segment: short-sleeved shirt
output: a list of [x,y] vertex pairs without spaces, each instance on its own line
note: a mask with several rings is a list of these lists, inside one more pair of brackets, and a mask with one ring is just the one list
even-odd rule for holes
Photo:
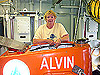
[[53,27],[51,29],[47,28],[46,24],[44,24],[40,26],[39,27],[36,32],[34,38],[35,39],[51,39],[55,41],[59,38],[60,38],[64,35],[68,34],[68,33],[65,29],[63,25],[60,23],[55,23]]

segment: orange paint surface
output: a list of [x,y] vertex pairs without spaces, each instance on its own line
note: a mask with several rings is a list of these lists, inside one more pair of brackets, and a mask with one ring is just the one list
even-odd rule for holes
[[[30,75],[78,75],[73,72],[72,71],[73,67],[76,65],[83,69],[85,74],[88,75],[92,75],[92,69],[91,58],[90,51],[91,53],[90,46],[87,44],[75,44],[75,46],[74,47],[62,48],[56,49],[52,49],[37,51],[31,51],[27,50],[26,52],[22,54],[18,54],[17,52],[13,53],[6,52],[1,56],[0,57],[0,75],[3,75],[3,70],[6,63],[11,60],[16,59],[20,60],[25,63],[28,67],[30,72]],[[35,46],[37,45],[32,45]]]

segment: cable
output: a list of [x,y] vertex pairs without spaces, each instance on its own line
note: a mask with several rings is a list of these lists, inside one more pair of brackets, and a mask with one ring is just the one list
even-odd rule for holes
[[78,17],[77,22],[76,29],[74,37],[74,43],[76,41],[76,37],[78,28],[79,21],[81,9],[82,1],[80,0],[80,3],[78,13]]

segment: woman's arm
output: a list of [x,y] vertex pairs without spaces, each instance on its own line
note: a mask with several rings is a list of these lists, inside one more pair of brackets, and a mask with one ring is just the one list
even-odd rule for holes
[[50,39],[33,39],[33,44],[46,43],[51,44],[49,45],[54,45],[54,41]]
[[62,35],[64,36],[60,38],[58,38],[62,41],[60,42],[69,41],[69,34],[65,34],[67,35]]
[[69,34],[67,34],[62,37],[56,40],[55,47],[57,48],[61,43],[61,42],[68,41],[69,41]]

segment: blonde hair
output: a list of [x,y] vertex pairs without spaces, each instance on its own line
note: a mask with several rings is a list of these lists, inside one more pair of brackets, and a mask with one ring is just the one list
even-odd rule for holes
[[48,14],[49,15],[53,14],[56,19],[57,17],[54,11],[50,10],[49,10],[45,13],[44,18],[45,21]]

